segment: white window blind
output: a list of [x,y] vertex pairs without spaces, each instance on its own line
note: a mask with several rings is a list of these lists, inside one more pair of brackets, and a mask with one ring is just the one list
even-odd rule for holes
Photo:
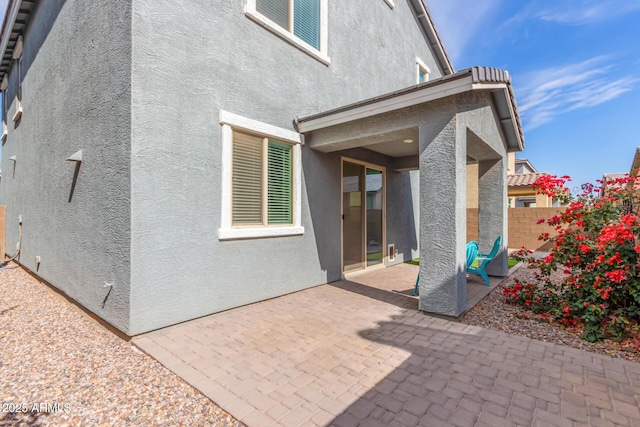
[[256,10],[283,28],[292,33],[316,49],[320,50],[320,0],[256,0]]
[[292,224],[292,146],[270,140],[268,144],[268,224]]
[[232,188],[232,220],[234,224],[247,225],[256,225],[262,223],[262,186],[263,140],[259,138],[239,133],[234,133],[233,145]]
[[292,145],[236,132],[234,132],[232,154],[232,225],[239,226],[290,225],[293,221],[292,205],[293,185],[292,175],[293,171]]

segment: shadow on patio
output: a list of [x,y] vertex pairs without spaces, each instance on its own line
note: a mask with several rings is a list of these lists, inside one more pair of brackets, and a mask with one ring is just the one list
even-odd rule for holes
[[[401,308],[418,310],[418,296],[412,296],[418,271],[418,266],[407,264],[399,264],[388,268],[376,270],[351,276],[347,279],[334,282],[329,285],[397,306]],[[490,276],[491,287],[486,286],[480,277],[467,274],[467,291],[468,301],[465,313],[477,304],[499,284],[504,278]]]

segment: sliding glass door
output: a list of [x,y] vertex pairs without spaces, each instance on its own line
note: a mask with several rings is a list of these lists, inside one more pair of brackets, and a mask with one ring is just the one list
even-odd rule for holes
[[343,269],[344,273],[384,264],[384,169],[376,166],[363,163],[344,160],[342,173],[343,243]]

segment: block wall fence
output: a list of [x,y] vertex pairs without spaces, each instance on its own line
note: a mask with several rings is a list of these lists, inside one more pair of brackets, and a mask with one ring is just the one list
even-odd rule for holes
[[[536,250],[546,242],[538,240],[539,235],[544,232],[548,232],[552,237],[558,235],[554,228],[545,223],[537,225],[537,221],[541,218],[547,219],[564,211],[564,208],[544,208],[508,208],[508,215],[509,232],[508,241],[508,245],[510,249],[517,249],[524,247],[531,250]],[[478,208],[467,208],[467,241],[478,239]]]

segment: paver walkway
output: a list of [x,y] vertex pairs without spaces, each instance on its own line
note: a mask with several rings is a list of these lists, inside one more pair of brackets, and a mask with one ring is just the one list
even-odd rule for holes
[[[309,425],[364,426],[512,425],[559,426],[640,426],[640,364],[612,359],[604,356],[431,317],[414,309],[416,300],[401,293],[378,289],[365,283],[372,278],[362,276],[213,315],[134,338],[133,342],[249,426],[305,426]],[[398,289],[407,289],[413,283],[398,283]]]

